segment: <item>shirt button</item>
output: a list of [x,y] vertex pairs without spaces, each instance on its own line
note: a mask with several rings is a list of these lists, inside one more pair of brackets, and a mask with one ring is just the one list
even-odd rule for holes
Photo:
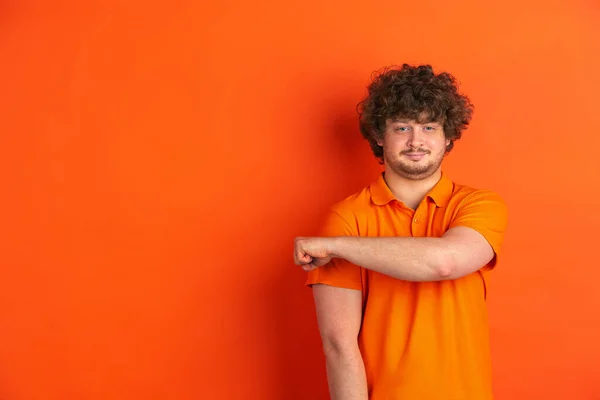
[[419,219],[417,218],[415,218],[414,221],[414,223],[419,223]]

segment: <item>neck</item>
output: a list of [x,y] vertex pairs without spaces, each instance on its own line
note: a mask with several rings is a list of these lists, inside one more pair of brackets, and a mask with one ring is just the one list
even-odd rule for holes
[[385,181],[391,192],[396,198],[407,206],[415,210],[426,195],[438,182],[442,176],[441,167],[435,173],[428,177],[423,179],[414,180],[403,177],[394,172],[392,169],[386,166],[384,176]]

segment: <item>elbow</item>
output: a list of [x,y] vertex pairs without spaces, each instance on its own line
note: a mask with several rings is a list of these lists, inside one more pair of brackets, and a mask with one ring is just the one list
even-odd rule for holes
[[323,337],[323,351],[326,358],[346,358],[351,357],[355,355],[359,352],[358,342],[356,338],[352,339],[343,339],[338,337],[332,336],[334,337]]
[[435,275],[438,280],[445,280],[452,279],[456,276],[457,266],[455,261],[451,257],[441,258],[434,268],[435,272]]

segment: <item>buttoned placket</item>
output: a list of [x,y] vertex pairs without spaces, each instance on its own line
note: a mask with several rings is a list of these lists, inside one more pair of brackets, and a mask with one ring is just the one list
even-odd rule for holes
[[427,223],[427,219],[426,217],[428,204],[427,203],[427,199],[424,199],[419,205],[413,213],[412,217],[411,226],[411,235],[414,237],[421,237],[426,236]]

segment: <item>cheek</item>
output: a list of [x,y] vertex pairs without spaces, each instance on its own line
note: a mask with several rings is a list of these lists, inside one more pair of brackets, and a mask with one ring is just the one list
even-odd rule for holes
[[386,141],[385,145],[384,150],[387,154],[391,156],[394,155],[394,156],[401,151],[405,149],[404,148],[401,144],[396,141]]
[[387,135],[385,138],[385,146],[390,149],[394,149],[402,146],[406,143],[406,139],[404,137],[403,139],[401,135]]
[[449,142],[444,136],[440,137],[431,138],[426,142],[428,147],[431,149],[445,149]]

